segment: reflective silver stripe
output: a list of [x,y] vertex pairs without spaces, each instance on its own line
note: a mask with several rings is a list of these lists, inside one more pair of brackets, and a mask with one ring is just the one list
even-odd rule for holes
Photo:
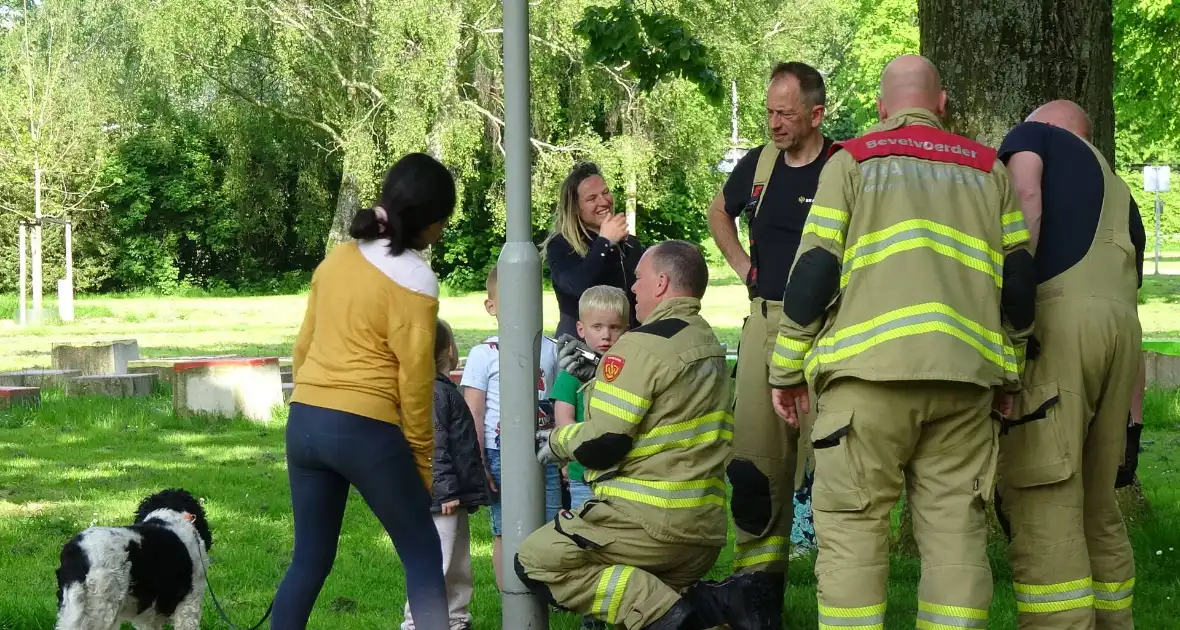
[[807,351],[801,351],[789,349],[780,344],[776,344],[774,350],[774,354],[788,361],[802,361]]
[[1094,590],[1094,596],[1096,600],[1115,601],[1131,597],[1135,588],[1131,587],[1126,589],[1114,592],[1104,592],[1100,590]]
[[870,626],[883,624],[885,619],[885,613],[876,614],[868,616],[856,617],[838,617],[826,615],[819,613],[818,618],[820,625],[848,627]]
[[950,616],[920,610],[917,614],[917,619],[923,620],[941,625],[966,628],[988,628],[988,623],[987,619],[978,619]]
[[[603,392],[601,388],[595,388],[592,396],[591,407],[595,401],[601,401],[617,408],[620,410],[633,415],[641,419],[649,408],[634,404],[614,395]],[[637,422],[626,416],[622,416],[621,418],[633,424]],[[599,406],[598,408],[610,413],[610,409],[605,409]]]
[[[717,412],[698,419],[684,423],[685,427],[677,430],[677,424],[661,428],[674,430],[654,435],[650,433],[641,435],[637,439],[627,457],[635,457],[648,455],[665,450],[661,449],[652,450],[653,446],[667,445],[671,446],[675,442],[689,441],[696,437],[701,436],[713,431],[729,432],[730,436],[722,435],[718,437],[728,438],[732,436],[733,423],[727,412]],[[710,421],[710,416],[718,416],[719,419]],[[645,450],[651,452],[636,452]]]
[[1067,601],[1096,595],[1092,587],[1086,587],[1059,593],[1033,594],[1015,592],[1015,598],[1018,602],[1031,603],[1038,603]]
[[725,506],[725,485],[723,479],[713,479],[698,481],[674,482],[654,481],[617,477],[594,483],[595,495],[615,497],[668,509],[704,507],[710,505]]
[[1000,358],[1008,356],[1003,343],[996,343],[968,327],[952,316],[939,312],[927,312],[899,318],[832,342],[823,339],[813,350],[820,355],[834,354],[849,347],[868,341],[873,337],[887,331],[936,322],[947,324],[970,337],[993,352]]
[[855,262],[859,259],[882,251],[895,244],[917,238],[927,238],[933,241],[951,248],[964,255],[979,261],[991,269],[991,276],[1002,279],[1003,269],[1002,262],[998,263],[990,253],[968,245],[950,236],[941,234],[925,228],[916,228],[903,231],[876,242],[856,245],[854,249],[854,255],[843,263],[842,275],[846,276],[852,272]]
[[846,222],[819,215],[815,212],[809,212],[806,223],[818,225],[819,226],[841,231],[847,228]]
[[615,592],[625,567],[621,565],[616,565],[610,568],[611,573],[607,583],[605,592],[602,598],[601,604],[597,612],[600,618],[609,622],[613,621],[610,617],[610,612],[612,601],[615,596]]
[[633,482],[625,478],[615,478],[598,483],[599,487],[604,487],[630,491],[668,499],[689,499],[705,497],[711,495],[725,497],[725,489],[712,486],[698,488],[670,489],[656,488],[643,484]]
[[1021,211],[1015,211],[1002,216],[1002,235],[1009,235],[1023,230],[1027,230],[1027,225]]

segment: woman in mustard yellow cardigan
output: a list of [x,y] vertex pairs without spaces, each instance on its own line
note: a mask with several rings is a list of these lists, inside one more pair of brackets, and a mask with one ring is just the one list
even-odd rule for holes
[[415,153],[400,159],[386,175],[378,206],[358,212],[349,229],[355,240],[334,248],[314,272],[305,318],[294,348],[295,387],[286,432],[287,458],[295,527],[294,555],[274,601],[272,629],[304,629],[321,588],[332,567],[350,486],[354,486],[388,532],[405,569],[407,595],[417,629],[447,630],[449,623],[439,538],[430,513],[432,487],[434,342],[439,304],[437,278],[418,252],[437,241],[456,204],[454,179],[444,166],[425,154]]

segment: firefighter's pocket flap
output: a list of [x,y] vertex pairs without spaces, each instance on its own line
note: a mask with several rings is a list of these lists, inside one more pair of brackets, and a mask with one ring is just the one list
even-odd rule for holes
[[1074,473],[1071,458],[1070,439],[1062,425],[1061,410],[1061,395],[1055,382],[1028,388],[1020,394],[1012,418],[1005,421],[1005,426],[1000,438],[1000,469],[1006,484],[1016,488],[1025,488],[1049,485],[1068,480]]
[[852,411],[841,411],[839,412],[827,412],[819,414],[812,428],[810,437],[815,451],[837,447],[851,431]]
[[862,511],[868,506],[868,496],[863,487],[856,452],[856,437],[853,428],[853,411],[820,411],[809,437],[813,443],[816,474],[812,499],[815,509],[826,511]]
[[576,513],[569,510],[560,510],[554,520],[556,532],[569,539],[582,550],[598,551],[614,542],[616,538],[609,530],[586,521]]

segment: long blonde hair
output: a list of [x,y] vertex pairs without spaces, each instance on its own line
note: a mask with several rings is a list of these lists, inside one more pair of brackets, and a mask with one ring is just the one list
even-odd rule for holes
[[559,235],[565,239],[573,250],[581,257],[585,257],[589,250],[586,242],[591,235],[580,216],[578,188],[582,182],[591,177],[596,176],[603,177],[600,169],[592,162],[584,162],[576,165],[563,182],[551,232],[541,245],[542,256],[546,254],[549,243]]

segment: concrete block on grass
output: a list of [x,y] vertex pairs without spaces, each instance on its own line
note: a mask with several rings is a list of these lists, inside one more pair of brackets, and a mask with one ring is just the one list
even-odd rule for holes
[[174,373],[174,367],[177,363],[206,360],[232,358],[237,355],[228,354],[222,355],[175,357],[168,357],[149,359],[139,359],[128,362],[128,372],[134,374],[154,374],[159,382],[171,384]]
[[69,382],[66,387],[66,395],[71,396],[103,396],[117,398],[130,398],[147,397],[152,396],[155,374],[126,374],[78,377]]
[[294,384],[285,382],[282,385],[283,400],[285,404],[289,404],[291,398],[293,394],[294,388]]
[[279,358],[279,364],[280,374],[282,379],[282,383],[286,384],[290,384],[294,383],[294,374],[293,359],[289,358]]
[[14,387],[0,386],[0,410],[4,410],[19,406],[39,406],[41,402],[41,398],[40,389],[35,387]]
[[269,422],[274,408],[283,405],[283,390],[278,357],[260,358],[235,358],[198,360],[176,363],[173,369],[173,406],[176,414],[183,417],[196,413],[206,413],[229,417],[240,415],[257,422]]
[[139,359],[139,350],[137,341],[133,339],[121,340],[55,343],[51,351],[53,370],[77,370],[84,376],[93,376],[128,373],[128,362]]
[[0,373],[0,386],[15,387],[32,387],[37,388],[64,387],[69,380],[81,376],[81,372],[77,370],[26,369],[20,371]]
[[1145,358],[1147,365],[1148,381],[1149,385],[1153,384],[1165,389],[1171,389],[1180,387],[1180,357],[1152,352],[1147,352]]

